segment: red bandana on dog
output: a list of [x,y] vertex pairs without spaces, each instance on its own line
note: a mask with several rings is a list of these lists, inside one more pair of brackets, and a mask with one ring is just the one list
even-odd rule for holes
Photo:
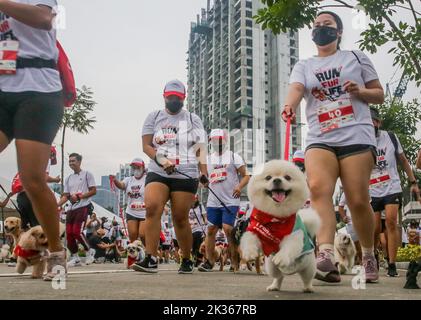
[[250,223],[247,230],[257,235],[262,244],[262,248],[266,257],[273,253],[279,251],[279,246],[284,237],[290,234],[293,230],[295,224],[296,218],[296,213],[286,218],[276,218],[271,215],[254,208],[251,215]]
[[21,257],[27,259],[33,257],[37,255],[39,255],[39,251],[31,250],[26,250],[21,247],[22,246],[17,245],[14,250],[14,254],[18,257]]

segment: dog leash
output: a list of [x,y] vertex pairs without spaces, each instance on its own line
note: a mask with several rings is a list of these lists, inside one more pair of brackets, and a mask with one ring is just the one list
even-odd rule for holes
[[284,160],[289,161],[289,155],[290,143],[291,125],[291,116],[289,116],[287,117],[286,130],[285,145],[284,156]]
[[[202,230],[204,236],[206,236],[206,233],[204,227],[199,220],[199,218],[198,218],[195,210],[193,209],[195,208],[190,209],[193,210],[194,215],[196,219]],[[203,214],[201,209],[200,211],[201,211],[202,218],[203,218]],[[201,206],[201,205],[202,204],[198,205]]]
[[[232,212],[226,205],[215,193],[209,186],[205,187],[211,192],[224,208],[230,213],[232,213]],[[197,180],[186,174],[181,172],[176,169],[175,168],[175,172],[188,178],[192,180]]]
[[[20,210],[16,205],[12,199],[10,197],[9,200],[13,205],[14,207],[21,216],[22,214]],[[9,195],[6,190],[5,190],[1,184],[0,183],[0,187],[2,190],[6,195],[6,196],[10,196]]]

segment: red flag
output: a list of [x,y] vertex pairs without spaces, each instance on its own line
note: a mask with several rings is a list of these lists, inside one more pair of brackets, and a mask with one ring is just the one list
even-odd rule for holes
[[110,175],[109,178],[111,191],[114,192],[116,192],[116,188],[114,180],[114,177]]

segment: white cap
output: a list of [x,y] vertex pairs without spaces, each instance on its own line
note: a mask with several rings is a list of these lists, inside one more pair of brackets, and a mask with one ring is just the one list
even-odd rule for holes
[[227,139],[227,134],[225,130],[221,129],[213,129],[210,134],[209,136],[209,140],[210,139],[220,138],[226,141]]

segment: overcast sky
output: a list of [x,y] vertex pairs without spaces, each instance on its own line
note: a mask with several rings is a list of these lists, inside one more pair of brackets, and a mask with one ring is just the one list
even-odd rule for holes
[[[100,176],[116,172],[120,164],[129,162],[136,156],[144,156],[141,151],[140,141],[142,124],[148,113],[163,106],[162,93],[164,84],[169,80],[177,78],[185,82],[187,77],[186,64],[190,23],[195,20],[201,8],[206,6],[206,0],[155,0],[151,1],[121,0],[117,1],[105,0],[59,0],[66,10],[66,29],[59,32],[59,38],[70,58],[75,74],[78,86],[86,85],[93,88],[97,104],[95,114],[97,121],[95,128],[88,136],[71,133],[66,136],[66,152],[80,152],[84,157],[83,168],[93,172],[98,184]],[[343,49],[356,49],[360,31],[352,28],[355,17],[349,10],[334,10],[343,18],[345,27],[343,43]],[[388,48],[384,47],[376,55],[369,55],[376,67],[383,85],[390,80],[395,70],[392,66],[392,57],[387,55]],[[0,157],[0,176],[11,179],[16,172],[15,148],[11,145]],[[306,58],[316,53],[311,39],[309,30],[301,30],[300,35],[300,58]],[[411,85],[405,97],[408,100],[419,96],[420,90]],[[54,166],[51,171],[52,175],[59,175],[59,166]],[[410,14],[404,14],[402,20],[411,19]],[[59,136],[55,140],[59,146]],[[70,171],[66,165],[66,175]],[[394,77],[399,78],[400,72]],[[421,6],[418,2],[418,10]]]

